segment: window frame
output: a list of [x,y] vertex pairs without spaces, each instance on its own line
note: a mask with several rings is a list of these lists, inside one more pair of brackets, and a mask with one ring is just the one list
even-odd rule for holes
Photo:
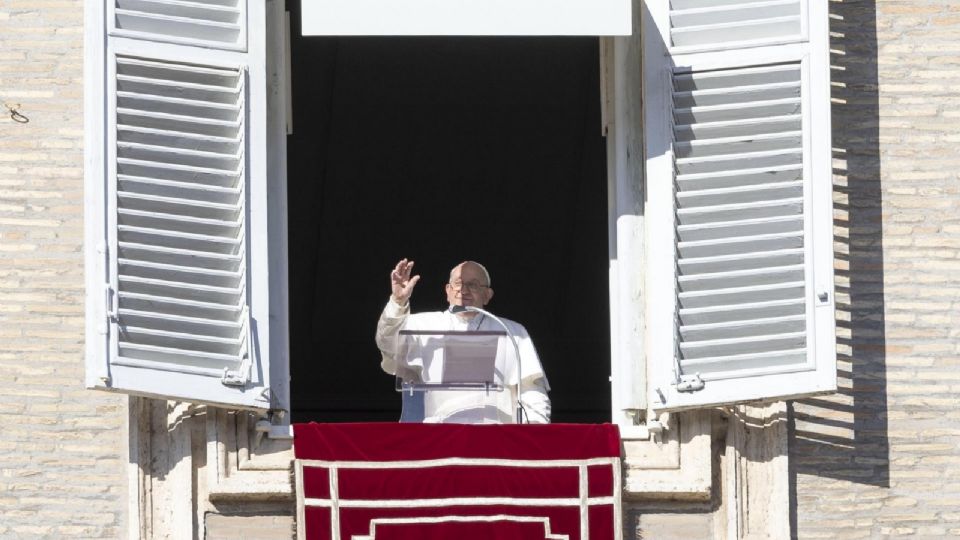
[[[609,304],[611,338],[611,421],[619,425],[623,437],[647,438],[649,434],[643,424],[646,417],[647,393],[646,334],[644,330],[646,295],[645,273],[646,219],[644,212],[645,187],[643,162],[637,158],[643,155],[642,110],[637,99],[642,74],[640,70],[641,36],[636,31],[632,36],[601,38],[600,51],[602,117],[607,149]],[[638,4],[633,11],[633,28],[640,28]]]

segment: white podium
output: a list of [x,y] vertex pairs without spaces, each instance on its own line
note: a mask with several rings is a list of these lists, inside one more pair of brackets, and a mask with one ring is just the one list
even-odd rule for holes
[[445,421],[442,418],[468,418],[470,409],[476,410],[482,407],[497,407],[498,401],[512,397],[499,395],[507,389],[504,377],[505,366],[517,360],[508,333],[499,331],[400,330],[396,390],[404,396],[401,422]]

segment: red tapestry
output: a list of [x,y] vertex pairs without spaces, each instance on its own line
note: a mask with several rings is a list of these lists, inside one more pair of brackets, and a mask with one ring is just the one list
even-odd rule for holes
[[305,540],[424,540],[441,539],[472,540],[556,539],[573,540],[621,539],[620,480],[620,441],[616,426],[560,424],[544,425],[475,425],[375,423],[353,424],[309,424],[294,424],[298,515],[298,538]]

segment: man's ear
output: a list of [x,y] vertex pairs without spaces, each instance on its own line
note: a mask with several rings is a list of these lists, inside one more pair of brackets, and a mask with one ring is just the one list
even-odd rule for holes
[[486,300],[485,304],[490,302],[491,301],[494,294],[494,290],[493,289],[488,287],[486,290]]

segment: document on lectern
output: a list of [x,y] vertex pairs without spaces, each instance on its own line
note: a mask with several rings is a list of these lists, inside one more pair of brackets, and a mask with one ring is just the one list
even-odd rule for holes
[[407,366],[420,371],[422,380],[417,382],[440,384],[497,384],[496,368],[498,356],[502,357],[505,350],[504,342],[507,337],[505,332],[487,331],[441,331],[401,330],[399,356]]

